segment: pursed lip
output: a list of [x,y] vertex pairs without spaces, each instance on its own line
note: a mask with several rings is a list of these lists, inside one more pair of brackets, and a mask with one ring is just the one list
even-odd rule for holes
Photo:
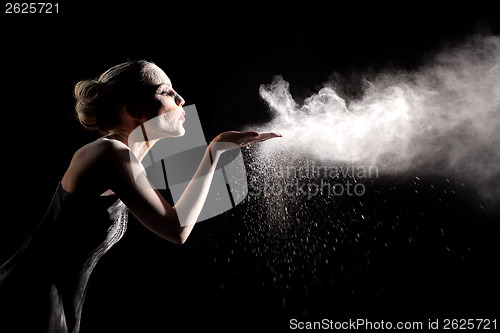
[[185,111],[182,111],[181,115],[180,116],[180,117],[184,122],[185,118]]

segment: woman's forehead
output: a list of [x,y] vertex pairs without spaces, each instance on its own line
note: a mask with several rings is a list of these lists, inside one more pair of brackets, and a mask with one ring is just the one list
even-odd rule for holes
[[158,85],[171,85],[171,82],[169,78],[166,74],[162,69],[155,65],[151,65],[150,76],[151,74],[151,80],[153,84]]

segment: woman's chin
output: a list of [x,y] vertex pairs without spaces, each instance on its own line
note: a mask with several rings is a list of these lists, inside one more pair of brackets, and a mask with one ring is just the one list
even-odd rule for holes
[[185,134],[185,130],[182,126],[183,125],[173,128],[172,127],[166,128],[146,128],[146,132],[149,139],[152,140],[165,138],[174,137],[179,137],[184,135]]
[[185,130],[181,125],[179,128],[173,129],[164,133],[166,135],[163,137],[180,137],[184,135],[185,134]]
[[185,130],[184,127],[180,127],[178,133],[179,134],[175,136],[179,137],[182,136],[185,134]]

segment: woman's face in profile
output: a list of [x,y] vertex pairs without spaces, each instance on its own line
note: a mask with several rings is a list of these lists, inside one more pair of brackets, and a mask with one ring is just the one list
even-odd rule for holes
[[183,124],[185,120],[185,113],[182,107],[184,101],[181,96],[176,93],[168,76],[157,65],[152,65],[151,73],[153,80],[158,86],[157,90],[155,94],[155,99],[160,102],[158,110],[155,110],[155,116],[144,124],[148,130],[148,135],[153,134],[154,137],[172,137],[184,135],[185,131]]

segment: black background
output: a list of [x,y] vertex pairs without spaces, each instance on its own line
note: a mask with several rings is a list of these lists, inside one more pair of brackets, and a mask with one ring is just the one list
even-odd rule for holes
[[[310,1],[282,3],[264,2],[159,2],[142,2],[59,4],[59,14],[7,14],[1,13],[1,90],[2,114],[0,137],[2,188],[2,220],[0,228],[0,260],[5,261],[42,217],[57,184],[76,149],[97,137],[81,128],[73,114],[72,88],[78,80],[95,77],[111,66],[129,59],[149,59],[164,69],[187,104],[196,104],[208,141],[221,132],[267,121],[270,113],[258,93],[259,85],[270,83],[274,75],[282,75],[291,85],[291,92],[298,100],[316,92],[335,72],[339,77],[360,73],[372,73],[385,68],[414,70],[445,45],[459,43],[472,34],[499,34],[499,11],[495,2],[449,3],[316,2]],[[174,246],[151,234],[133,220],[123,241],[109,252],[95,270],[84,309],[82,332],[171,332],[201,328],[233,331],[270,329],[287,332],[290,318],[305,320],[370,318],[374,320],[426,320],[437,318],[493,318],[498,315],[498,219],[492,203],[484,203],[458,182],[425,178],[416,186],[411,175],[378,182],[366,197],[368,221],[347,224],[343,238],[360,233],[370,240],[358,243],[348,239],[333,252],[330,246],[319,252],[332,260],[314,265],[296,258],[300,274],[274,280],[289,268],[282,265],[269,267],[271,253],[255,256],[255,243],[236,242],[260,216],[252,216],[252,206],[259,204],[249,199],[232,211],[197,225],[185,246]],[[345,217],[354,204],[345,198],[333,207],[322,207],[322,215],[310,209],[308,219],[325,226]],[[259,242],[279,245],[272,233],[260,234]],[[361,260],[368,249],[372,255],[368,264]],[[300,254],[309,252],[308,243],[300,244]],[[355,88],[345,87],[345,94],[356,94]],[[427,185],[433,183],[439,190],[431,190]],[[289,256],[284,248],[278,255]],[[383,226],[373,230],[375,221]],[[407,244],[409,236],[416,242]]]

